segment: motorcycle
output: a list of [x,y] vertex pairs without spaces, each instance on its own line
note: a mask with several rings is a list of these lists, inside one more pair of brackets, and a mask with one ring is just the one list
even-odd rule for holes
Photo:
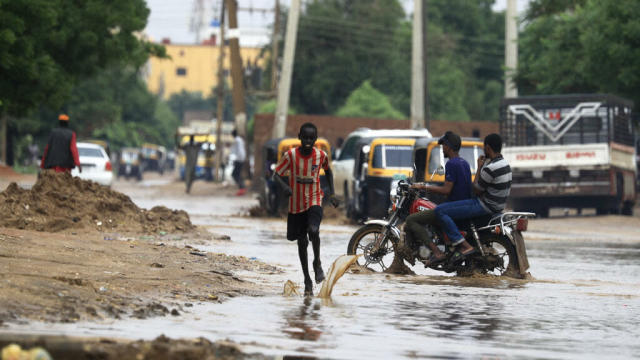
[[[535,217],[536,213],[526,212],[505,212],[456,222],[462,235],[478,251],[463,258],[454,255],[455,251],[449,244],[446,234],[438,227],[427,225],[426,229],[431,241],[447,256],[446,260],[429,266],[435,270],[462,275],[477,272],[521,278],[526,276],[529,265],[522,233],[527,230],[529,218]],[[351,255],[364,255],[357,259],[360,266],[376,271],[386,271],[396,256],[415,266],[416,261],[424,262],[432,254],[427,244],[414,243],[407,240],[401,227],[409,215],[421,211],[434,209],[437,205],[427,198],[424,192],[411,188],[410,183],[401,179],[397,184],[387,220],[377,219],[368,221],[354,233],[350,240],[347,253]]]

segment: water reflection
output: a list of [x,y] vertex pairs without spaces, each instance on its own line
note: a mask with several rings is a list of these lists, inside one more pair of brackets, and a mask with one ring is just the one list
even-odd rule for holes
[[297,308],[288,309],[282,313],[287,326],[283,328],[282,332],[290,337],[298,340],[313,341],[317,341],[321,336],[323,332],[317,328],[321,326],[321,316],[320,312],[321,306],[319,302],[314,301],[312,297],[305,297],[302,301],[302,305]]

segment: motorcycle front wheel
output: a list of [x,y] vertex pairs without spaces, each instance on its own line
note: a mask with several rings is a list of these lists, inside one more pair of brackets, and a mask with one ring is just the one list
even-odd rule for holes
[[356,262],[358,266],[377,272],[383,272],[389,268],[395,256],[394,244],[389,237],[378,250],[374,249],[377,240],[383,240],[384,232],[384,226],[377,224],[367,224],[354,233],[349,242],[347,252],[348,255],[361,255]]

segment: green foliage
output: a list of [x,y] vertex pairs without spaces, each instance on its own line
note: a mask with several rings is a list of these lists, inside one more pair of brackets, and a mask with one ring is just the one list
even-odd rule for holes
[[393,108],[389,100],[384,94],[377,90],[372,86],[369,80],[363,82],[361,86],[354,90],[349,96],[345,104],[335,114],[339,116],[350,117],[363,117],[389,119],[401,119],[405,118],[404,114]]
[[[257,107],[256,114],[275,114],[277,106],[277,102],[275,98],[271,100],[265,101],[258,103]],[[296,109],[290,106],[288,110],[288,114],[291,115],[297,114]]]
[[70,0],[13,0],[0,2],[0,101],[3,105],[2,111],[12,115],[23,115],[44,104],[57,109],[69,96],[76,81],[94,75],[100,70],[116,64],[139,66],[145,62],[149,54],[164,56],[164,48],[139,39],[135,33],[144,30],[149,11],[144,0],[114,0],[106,2],[101,0],[74,1]]
[[[548,12],[537,12],[528,16],[532,19],[521,35],[520,63],[517,81],[524,93],[532,94],[582,93],[595,92],[612,93],[633,99],[636,104],[640,103],[640,27],[637,20],[640,15],[640,3],[633,0],[586,0],[584,1],[565,1],[569,4],[564,8],[560,7]],[[535,1],[536,5],[545,1]]]
[[167,102],[174,114],[179,117],[183,122],[184,112],[188,110],[207,110],[214,111],[214,102],[209,98],[205,99],[201,92],[189,92],[183,89],[180,93],[172,94]]
[[294,72],[292,81],[291,102],[293,106],[306,113],[326,114],[335,112],[337,108],[343,104],[348,95],[364,81],[368,79],[375,79],[382,73],[388,71],[390,53],[384,49],[394,43],[392,35],[405,16],[403,10],[397,0],[365,0],[359,1],[337,0],[325,0],[310,2],[300,20]]
[[[300,19],[291,97],[291,104],[304,113],[331,114],[343,105],[349,95],[366,80],[370,80],[371,85],[386,95],[393,106],[407,118],[410,110],[412,24],[397,0],[318,0],[309,3]],[[491,11],[493,0],[430,0],[427,4],[427,74],[428,100],[432,118],[458,120],[497,120],[498,106],[502,93],[504,46],[504,14]]]

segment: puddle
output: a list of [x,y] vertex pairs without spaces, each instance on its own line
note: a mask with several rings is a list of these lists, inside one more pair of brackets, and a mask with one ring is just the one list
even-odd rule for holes
[[[94,323],[6,325],[0,332],[52,333],[85,336],[107,336],[152,339],[162,334],[174,338],[195,338],[201,336],[213,341],[227,339],[242,344],[245,351],[277,356],[285,355],[324,358],[412,358],[478,358],[493,359],[516,358],[583,359],[619,358],[640,358],[640,344],[637,340],[637,320],[640,315],[640,247],[632,244],[604,244],[575,240],[527,241],[527,247],[533,280],[528,281],[497,277],[479,276],[459,278],[415,266],[416,276],[348,272],[333,290],[330,301],[296,295],[283,296],[283,285],[288,280],[299,287],[303,279],[297,256],[297,245],[285,239],[286,220],[265,220],[226,216],[237,212],[232,204],[220,214],[215,211],[224,205],[205,202],[187,204],[196,215],[197,222],[209,226],[217,232],[230,235],[232,240],[197,246],[202,250],[252,257],[282,267],[285,272],[268,275],[237,274],[267,287],[268,297],[236,297],[221,304],[196,303],[176,317],[170,316]],[[352,226],[321,224],[322,262],[326,264],[346,253],[349,238],[356,228]]]

